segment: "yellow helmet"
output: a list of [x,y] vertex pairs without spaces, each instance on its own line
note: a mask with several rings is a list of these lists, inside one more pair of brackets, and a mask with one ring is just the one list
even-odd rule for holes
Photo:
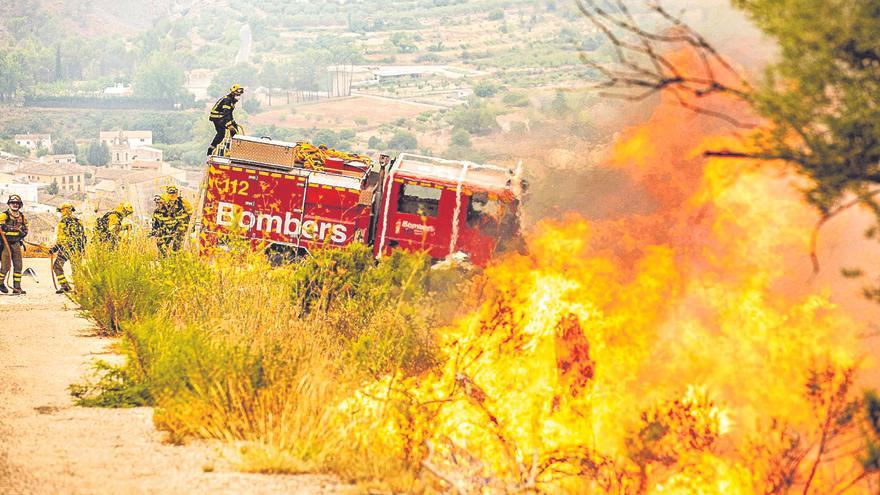
[[123,202],[119,207],[122,213],[126,214],[130,214],[134,212],[133,207],[131,203],[129,202]]
[[240,94],[244,92],[244,88],[241,85],[237,84],[233,84],[230,88],[230,94]]
[[72,203],[68,202],[64,202],[58,207],[58,211],[60,212],[64,210],[68,210],[72,212],[77,210],[75,210],[75,208]]
[[177,195],[179,192],[178,188],[174,185],[170,185],[166,187],[166,193],[170,195]]

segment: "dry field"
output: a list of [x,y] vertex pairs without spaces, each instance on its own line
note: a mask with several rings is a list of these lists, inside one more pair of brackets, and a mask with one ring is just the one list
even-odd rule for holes
[[309,128],[314,127],[338,130],[347,128],[364,127],[355,123],[355,119],[366,119],[367,125],[371,127],[390,122],[400,118],[412,118],[423,112],[437,109],[435,106],[387,98],[368,96],[357,96],[319,102],[276,106],[270,110],[250,117],[250,125],[275,125],[282,128]]

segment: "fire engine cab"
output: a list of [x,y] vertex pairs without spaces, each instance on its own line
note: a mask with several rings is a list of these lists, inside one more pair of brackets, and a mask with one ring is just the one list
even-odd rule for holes
[[368,157],[340,152],[323,147],[236,135],[223,155],[209,157],[196,226],[203,252],[207,252],[237,237],[250,240],[253,247],[274,255],[299,256],[318,249],[340,247],[353,242],[361,242],[372,246],[376,257],[381,257],[396,249],[427,252],[432,258],[441,259],[453,253],[463,253],[475,264],[484,266],[497,251],[515,248],[521,243],[518,212],[521,195],[521,183],[517,170],[462,161],[447,160],[405,153],[393,159],[382,154],[376,164]]

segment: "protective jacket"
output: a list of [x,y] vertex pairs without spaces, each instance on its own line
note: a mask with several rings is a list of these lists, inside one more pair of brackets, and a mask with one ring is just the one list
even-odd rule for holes
[[119,235],[122,225],[123,214],[116,210],[112,210],[99,217],[96,223],[95,232],[100,240],[107,242],[115,242]]
[[212,108],[209,119],[213,122],[221,122],[227,129],[235,126],[233,112],[237,101],[235,97],[230,94],[218,100]]
[[[28,223],[23,213],[19,211],[17,215],[13,214],[9,209],[0,214],[0,229],[5,235],[7,240],[10,244],[22,241],[28,235]],[[1,248],[3,243],[0,243]]]
[[185,233],[188,227],[192,212],[192,207],[188,201],[182,197],[178,197],[172,200],[166,196],[155,210],[152,219],[152,235],[159,237],[169,237]]
[[52,249],[53,252],[63,251],[70,254],[80,252],[84,249],[86,242],[85,230],[81,221],[77,218],[71,215],[62,218],[57,227],[56,234],[56,244]]

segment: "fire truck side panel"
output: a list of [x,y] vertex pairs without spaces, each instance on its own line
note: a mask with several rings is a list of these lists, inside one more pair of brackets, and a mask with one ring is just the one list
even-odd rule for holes
[[[362,237],[369,221],[368,206],[358,204],[360,190],[337,186],[320,179],[238,165],[234,163],[229,165],[211,164],[208,168],[208,181],[203,211],[203,244],[214,244],[217,239],[233,235],[264,243],[278,243],[302,247],[310,250],[322,247],[340,247]],[[303,211],[305,193],[305,213]]]

